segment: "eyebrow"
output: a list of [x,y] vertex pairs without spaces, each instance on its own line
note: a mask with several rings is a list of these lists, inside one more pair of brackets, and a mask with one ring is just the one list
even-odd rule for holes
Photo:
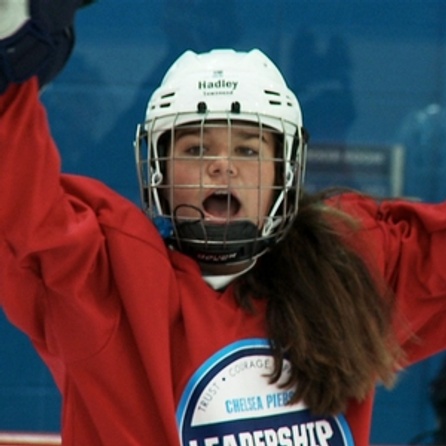
[[[254,138],[258,138],[261,136],[263,142],[267,143],[265,136],[265,132],[261,131],[258,127],[252,127],[252,130],[249,126],[248,129],[237,127],[239,131],[236,137],[241,137],[242,139],[247,140]],[[194,136],[198,136],[202,133],[200,128],[188,128],[177,128],[175,131],[175,142],[182,138],[190,135]],[[203,133],[205,134],[209,132],[209,128],[203,128]]]
[[190,135],[194,136],[198,136],[201,132],[201,130],[196,128],[176,128],[174,131],[175,138],[175,142],[182,138]]

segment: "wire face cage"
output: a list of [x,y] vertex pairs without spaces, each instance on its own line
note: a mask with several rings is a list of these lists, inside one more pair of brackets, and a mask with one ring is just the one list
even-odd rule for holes
[[304,171],[306,145],[299,103],[275,65],[260,51],[238,52],[228,48],[200,54],[187,51],[175,61],[148,102],[145,123],[138,127],[136,139],[136,153],[143,206],[148,215],[155,223],[168,244],[203,263],[215,264],[244,262],[262,254],[274,243],[283,237],[295,215]]
[[[154,222],[167,243],[203,263],[236,263],[257,257],[285,235],[297,212],[299,193],[302,181],[306,146],[301,129],[272,117],[266,119],[255,114],[234,116],[233,112],[221,113],[208,112],[198,121],[196,113],[184,113],[152,120],[138,127],[135,147],[142,201],[145,211]],[[168,130],[162,121],[171,122]]]

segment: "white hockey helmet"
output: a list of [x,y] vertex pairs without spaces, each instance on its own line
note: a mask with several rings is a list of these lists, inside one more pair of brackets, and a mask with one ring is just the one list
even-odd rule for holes
[[[168,70],[160,86],[153,94],[148,103],[145,122],[138,126],[135,147],[142,202],[145,210],[169,244],[204,263],[236,263],[257,257],[285,235],[297,213],[299,196],[304,175],[307,137],[303,127],[301,110],[295,95],[289,89],[277,67],[258,48],[244,53],[225,49],[199,54],[187,50]],[[229,127],[235,123],[246,122],[279,134],[281,145],[277,160],[280,164],[276,169],[280,178],[276,178],[275,199],[267,216],[262,216],[262,225],[256,225],[247,221],[228,221],[223,225],[210,224],[202,217],[192,221],[181,221],[162,198],[165,163],[169,156],[169,149],[159,143],[161,136],[167,133],[173,136],[175,128],[189,124],[204,126],[214,122],[223,122]]]

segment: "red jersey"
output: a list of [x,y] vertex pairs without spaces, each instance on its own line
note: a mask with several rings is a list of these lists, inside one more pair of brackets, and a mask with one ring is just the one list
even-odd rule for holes
[[[368,445],[373,394],[361,403],[352,401],[344,414],[325,418],[312,415],[304,404],[288,405],[289,391],[270,384],[265,376],[271,369],[272,360],[265,331],[263,301],[256,302],[259,311],[247,314],[236,305],[231,285],[222,292],[213,290],[204,281],[194,260],[168,249],[152,224],[140,209],[93,179],[61,174],[58,153],[50,134],[45,112],[38,99],[38,83],[34,80],[20,86],[12,85],[0,99],[0,302],[11,321],[28,335],[51,371],[63,396],[63,444],[67,446],[139,446],[143,445],[222,446]],[[408,344],[405,330],[399,336],[412,362],[433,354],[446,346],[446,330],[440,328],[446,316],[446,205],[415,204],[396,201],[377,203],[354,193],[340,197],[340,205],[362,220],[368,244],[366,253],[373,256],[380,270],[397,294],[399,311],[407,320],[408,328],[419,336],[420,342]],[[285,362],[284,376],[289,368]]]

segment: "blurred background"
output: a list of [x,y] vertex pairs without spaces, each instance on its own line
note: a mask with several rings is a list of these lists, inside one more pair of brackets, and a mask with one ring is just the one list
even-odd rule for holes
[[[61,75],[43,91],[42,98],[47,107],[53,133],[62,153],[64,171],[97,177],[133,201],[139,202],[132,144],[137,123],[142,121],[147,100],[172,62],[185,50],[205,51],[217,47],[230,47],[240,50],[259,48],[275,61],[302,104],[305,125],[311,135],[307,181],[308,191],[331,185],[346,185],[379,195],[408,197],[433,202],[446,198],[446,96],[446,0],[100,0],[89,7],[79,11],[76,22],[77,42],[75,51]],[[51,378],[25,337],[10,326],[0,312],[0,430],[58,431],[60,426],[60,398]],[[433,444],[433,431],[438,430],[439,416],[446,399],[438,377],[445,355],[439,355],[403,371],[396,389],[390,392],[378,387],[373,421],[372,442],[376,444]]]

